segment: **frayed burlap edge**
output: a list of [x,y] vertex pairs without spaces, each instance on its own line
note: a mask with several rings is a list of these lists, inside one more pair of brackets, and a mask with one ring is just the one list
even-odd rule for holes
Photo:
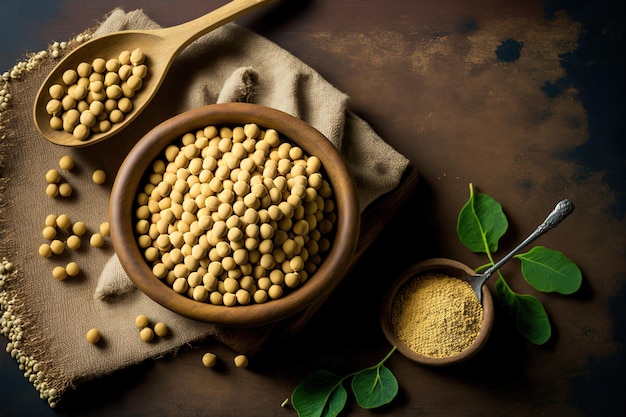
[[[9,105],[0,112],[0,168],[1,172],[0,187],[0,245],[2,257],[0,267],[0,331],[8,340],[5,351],[15,359],[20,370],[24,372],[24,377],[28,379],[39,392],[40,398],[47,400],[51,407],[55,407],[61,391],[66,388],[67,384],[50,382],[63,380],[52,375],[58,372],[53,370],[52,364],[46,359],[44,349],[45,341],[36,335],[41,334],[33,323],[32,313],[20,300],[24,300],[27,295],[21,292],[19,283],[24,278],[20,273],[21,268],[18,255],[14,243],[16,239],[11,228],[6,225],[11,221],[5,217],[7,204],[5,191],[11,180],[5,170],[5,161],[17,144],[13,141],[9,141],[8,137],[15,136],[15,132],[9,127],[12,119],[12,95],[11,88],[13,84],[28,76],[28,72],[33,70],[19,64],[3,75],[3,84],[1,88],[6,91],[4,102]],[[29,332],[28,337],[24,337],[24,332]]]
[[11,220],[5,217],[7,204],[5,191],[12,180],[5,170],[5,160],[12,154],[12,150],[20,144],[7,140],[17,133],[10,128],[12,117],[12,85],[28,77],[30,72],[38,71],[46,65],[52,69],[57,60],[82,43],[89,40],[101,22],[92,28],[86,30],[71,39],[61,49],[58,42],[50,43],[45,51],[28,55],[11,69],[3,73],[0,83],[0,89],[5,91],[3,101],[8,104],[0,110],[0,331],[8,340],[6,350],[16,361],[19,368],[39,393],[40,398],[47,401],[51,408],[56,407],[64,392],[84,381],[77,381],[68,376],[47,357],[45,350],[47,341],[40,336],[42,334],[34,323],[32,311],[22,302],[17,301],[29,299],[20,289],[20,281],[24,279],[15,243],[17,239],[9,225]]
[[[17,133],[11,126],[13,111],[11,104],[11,87],[28,76],[30,72],[50,70],[56,65],[57,61],[82,43],[88,40],[115,10],[111,10],[100,22],[70,39],[61,51],[57,42],[50,43],[45,51],[45,56],[41,58],[41,52],[25,55],[23,60],[10,70],[5,72],[0,80],[0,90],[6,90],[8,96],[7,105],[0,109],[0,333],[8,339],[6,350],[15,360],[17,365],[38,392],[41,399],[46,400],[51,408],[56,408],[60,403],[64,393],[96,377],[85,376],[78,379],[66,373],[49,358],[44,347],[50,342],[42,337],[30,308],[22,300],[28,299],[20,284],[25,279],[16,244],[17,238],[11,226],[11,220],[6,217],[6,208],[9,203],[5,192],[12,179],[5,169],[4,161],[12,155],[19,144],[9,138],[17,137]],[[196,340],[189,340],[185,344],[167,352],[155,354],[151,359],[158,359],[165,356],[175,356],[186,347],[202,340],[205,336],[201,336]],[[51,53],[55,50],[60,53],[56,57]],[[220,329],[216,329],[216,336],[220,334]]]

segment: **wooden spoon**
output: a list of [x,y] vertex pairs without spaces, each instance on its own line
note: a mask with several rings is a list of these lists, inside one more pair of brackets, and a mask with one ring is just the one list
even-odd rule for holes
[[[148,104],[155,95],[174,60],[183,49],[195,40],[211,31],[244,15],[277,0],[234,0],[221,7],[197,19],[172,27],[153,30],[133,30],[121,31],[90,40],[74,50],[55,67],[43,83],[37,95],[34,105],[34,121],[37,128],[46,139],[55,144],[72,147],[80,147],[93,144],[111,137],[131,123]],[[51,99],[48,89],[53,84],[61,83],[63,73],[69,69],[76,69],[79,63],[84,62],[90,63],[98,56],[107,59],[116,57],[123,51],[131,51],[139,47],[145,53],[148,75],[143,80],[143,84],[132,99],[133,108],[120,123],[113,124],[111,129],[104,133],[91,133],[87,139],[80,140],[64,130],[56,130],[50,127],[50,116],[46,110],[46,105]]]

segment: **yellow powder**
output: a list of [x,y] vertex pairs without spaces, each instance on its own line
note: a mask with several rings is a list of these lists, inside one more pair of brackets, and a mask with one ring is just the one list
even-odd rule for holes
[[442,274],[427,273],[414,278],[406,283],[398,292],[393,302],[392,311],[392,327],[394,332],[403,343],[416,353],[431,357],[439,358],[452,356],[461,353],[473,343],[479,332],[483,317],[483,309],[470,285],[464,281]]

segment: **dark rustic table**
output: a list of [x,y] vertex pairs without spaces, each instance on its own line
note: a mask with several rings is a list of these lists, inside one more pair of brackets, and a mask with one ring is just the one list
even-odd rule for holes
[[[238,21],[290,51],[351,97],[351,108],[371,124],[385,140],[409,158],[419,173],[419,185],[332,297],[297,335],[269,343],[244,371],[230,366],[208,370],[199,361],[208,349],[227,359],[234,353],[211,339],[183,349],[177,354],[134,366],[80,386],[68,394],[61,408],[53,410],[39,396],[7,353],[0,354],[0,416],[291,416],[296,412],[279,406],[303,378],[318,368],[344,374],[375,364],[391,349],[379,326],[378,307],[388,283],[413,263],[429,257],[450,257],[476,267],[486,262],[484,255],[469,253],[456,236],[456,218],[469,193],[468,183],[502,203],[511,225],[501,244],[502,251],[512,248],[537,226],[560,198],[571,198],[577,209],[563,224],[536,242],[567,254],[583,270],[583,287],[573,296],[537,293],[525,284],[515,260],[501,270],[514,290],[534,294],[544,303],[553,325],[553,337],[543,346],[532,345],[517,334],[511,319],[498,308],[493,332],[486,348],[468,363],[453,368],[425,368],[395,353],[387,364],[400,383],[398,398],[379,411],[364,411],[350,399],[343,415],[436,416],[616,416],[624,413],[625,362],[626,223],[624,75],[624,15],[616,1],[528,1],[284,0]],[[65,40],[95,24],[117,5],[128,11],[140,8],[164,27],[197,17],[223,4],[224,0],[98,0],[24,0],[3,3],[0,19],[0,68],[9,69],[27,53],[44,49],[48,42]],[[0,337],[2,350],[8,341]]]

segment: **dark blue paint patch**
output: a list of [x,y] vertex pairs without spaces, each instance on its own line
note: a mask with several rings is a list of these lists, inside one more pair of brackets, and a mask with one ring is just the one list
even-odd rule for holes
[[560,96],[563,91],[571,86],[569,82],[566,77],[562,77],[553,82],[547,80],[541,90],[549,97],[554,98]]
[[519,59],[521,55],[521,51],[523,46],[523,42],[518,41],[514,39],[508,39],[500,43],[495,52],[497,58],[501,61],[506,62],[513,62]]
[[[544,0],[544,8],[547,19],[554,19],[559,11],[565,11],[570,18],[581,23],[583,27],[579,36],[577,49],[562,56],[562,65],[567,74],[562,86],[568,84],[577,89],[577,97],[581,102],[587,113],[589,140],[566,156],[581,164],[581,175],[587,175],[592,172],[603,172],[603,180],[611,189],[615,196],[615,201],[611,209],[613,215],[620,221],[626,216],[626,105],[624,99],[626,95],[626,48],[626,14],[622,2],[609,0]],[[558,93],[559,85],[546,85],[543,90],[548,94]]]

